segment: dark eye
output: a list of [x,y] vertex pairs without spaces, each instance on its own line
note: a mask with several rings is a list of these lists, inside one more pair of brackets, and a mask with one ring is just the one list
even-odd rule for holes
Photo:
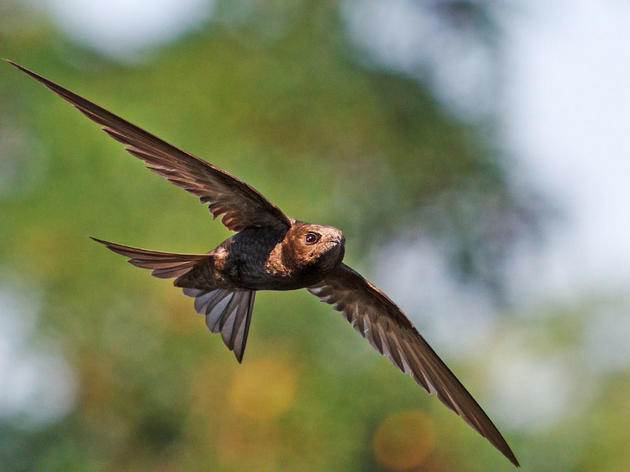
[[305,238],[305,242],[308,244],[315,244],[320,239],[321,235],[317,233],[313,232],[308,232]]

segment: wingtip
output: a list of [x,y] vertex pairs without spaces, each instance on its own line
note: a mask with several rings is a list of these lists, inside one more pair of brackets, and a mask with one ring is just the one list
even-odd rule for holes
[[517,468],[521,466],[518,460],[510,447],[503,437],[499,434],[500,438],[498,442],[490,439],[488,436],[485,436],[494,447]]
[[89,238],[96,242],[107,246],[109,243],[109,242],[97,238],[92,236],[89,236]]
[[26,72],[30,72],[29,70],[18,64],[10,59],[6,58],[3,58],[3,62],[4,61],[10,65],[18,69]]
[[518,460],[508,445],[508,450],[501,450],[502,454],[517,468],[520,468],[520,464]]
[[12,66],[28,75],[38,81],[42,83],[50,88],[51,86],[55,86],[56,84],[45,78],[33,71],[9,59],[5,58],[3,60]]

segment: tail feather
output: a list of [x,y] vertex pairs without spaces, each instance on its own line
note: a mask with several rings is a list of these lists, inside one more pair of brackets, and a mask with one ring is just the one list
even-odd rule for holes
[[255,296],[255,291],[222,289],[207,290],[184,288],[184,294],[195,298],[195,310],[205,318],[207,327],[214,333],[220,333],[226,346],[234,352],[238,362],[242,362],[250,325]]
[[194,306],[196,311],[206,317],[206,324],[212,333],[220,333],[226,346],[233,351],[238,361],[242,361],[247,340],[256,291],[220,288],[214,286],[210,267],[213,260],[212,254],[186,254],[168,253],[141,249],[92,238],[114,252],[129,258],[128,262],[135,266],[152,270],[152,275],[159,278],[177,278],[174,285],[182,287],[185,295],[195,298]]
[[91,239],[104,245],[109,249],[116,253],[129,258],[128,262],[135,266],[148,269],[152,269],[152,275],[159,278],[171,278],[178,277],[187,273],[201,262],[212,260],[212,255],[208,254],[184,254],[170,253],[141,249],[110,242],[92,237]]

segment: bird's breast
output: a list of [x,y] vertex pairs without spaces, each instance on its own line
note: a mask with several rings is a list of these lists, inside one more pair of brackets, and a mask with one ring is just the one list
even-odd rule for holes
[[251,229],[237,234],[223,243],[225,254],[222,270],[224,276],[231,286],[255,290],[292,290],[307,287],[319,282],[340,263],[343,256],[343,247],[337,248],[333,251],[327,251],[324,256],[310,261],[306,261],[297,256],[289,241],[282,235],[260,229]]

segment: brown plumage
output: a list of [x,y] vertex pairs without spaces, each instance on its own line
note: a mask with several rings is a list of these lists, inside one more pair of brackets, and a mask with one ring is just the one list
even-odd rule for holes
[[333,227],[301,222],[290,218],[252,187],[226,172],[164,141],[78,95],[19,65],[7,60],[12,65],[42,83],[101,126],[112,137],[123,144],[128,152],[146,162],[149,169],[196,196],[206,204],[214,217],[221,216],[225,226],[237,233],[206,254],[178,254],[144,250],[96,239],[111,250],[128,258],[131,264],[152,270],[152,275],[162,278],[175,278],[174,285],[183,288],[185,294],[195,298],[195,310],[205,316],[208,328],[213,332],[221,333],[223,340],[241,363],[246,343],[256,290],[290,290],[304,288],[342,313],[355,329],[402,371],[411,375],[413,379],[430,393],[435,393],[442,402],[486,438],[516,466],[518,462],[505,440],[479,405],[414,327],[410,321],[388,297],[354,270],[342,263],[345,241],[341,231]]

